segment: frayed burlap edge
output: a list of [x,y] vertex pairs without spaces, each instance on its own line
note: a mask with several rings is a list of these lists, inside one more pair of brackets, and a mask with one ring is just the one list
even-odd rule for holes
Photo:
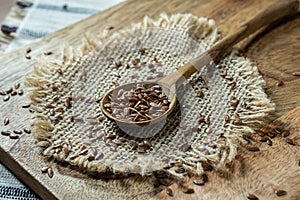
[[[170,16],[161,13],[159,20],[154,20],[148,17],[144,18],[143,22],[134,24],[127,30],[122,31],[117,34],[110,35],[110,31],[106,30],[97,36],[90,34],[85,35],[81,46],[78,48],[69,47],[64,49],[60,60],[56,61],[41,61],[39,66],[34,67],[33,75],[27,78],[27,84],[31,89],[29,96],[33,105],[37,105],[43,103],[43,99],[48,95],[47,91],[48,87],[51,83],[48,77],[54,73],[58,67],[64,71],[78,59],[97,49],[101,48],[104,41],[109,38],[118,37],[118,34],[125,34],[130,30],[153,27],[169,28],[176,27],[187,27],[191,34],[197,39],[201,41],[201,38],[206,37],[207,41],[205,48],[208,48],[218,40],[219,36],[213,20],[205,18],[199,18],[189,14],[177,14]],[[244,75],[253,77],[249,84],[252,88],[250,96],[251,100],[249,104],[252,108],[251,110],[240,108],[239,114],[242,125],[234,125],[234,123],[230,123],[230,126],[226,128],[228,132],[224,135],[226,139],[222,148],[219,154],[208,156],[204,159],[196,163],[191,159],[187,158],[179,161],[182,167],[194,174],[201,174],[205,170],[206,166],[211,166],[220,171],[228,171],[226,164],[232,162],[237,154],[237,148],[243,141],[241,136],[253,133],[255,130],[251,128],[255,125],[262,124],[264,119],[270,112],[274,111],[274,104],[272,104],[263,90],[265,83],[255,66],[254,67],[248,59],[238,57],[238,65],[243,66],[247,66],[243,72]],[[39,141],[38,145],[46,148],[44,153],[53,148],[51,137],[51,133],[53,126],[47,116],[43,115],[37,106],[37,111],[33,118],[32,127],[33,125],[32,134]],[[85,157],[78,157],[70,163],[91,171],[101,173],[109,171],[116,173],[111,164],[101,161],[90,163]],[[171,167],[166,170],[171,174],[178,178],[183,178],[183,176],[175,172],[175,167]],[[59,160],[64,160],[64,158],[55,158]],[[141,170],[144,175],[145,170]]]

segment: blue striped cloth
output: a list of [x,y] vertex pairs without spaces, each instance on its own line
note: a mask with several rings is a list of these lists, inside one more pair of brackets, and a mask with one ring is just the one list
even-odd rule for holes
[[[51,0],[35,0],[33,5],[28,8],[27,14],[18,28],[15,38],[11,42],[6,50],[9,51],[21,46],[29,43],[38,38],[42,37],[88,17],[100,11],[108,8],[124,0]],[[40,198],[36,194],[24,185],[0,163],[0,199],[29,200],[35,200]]]

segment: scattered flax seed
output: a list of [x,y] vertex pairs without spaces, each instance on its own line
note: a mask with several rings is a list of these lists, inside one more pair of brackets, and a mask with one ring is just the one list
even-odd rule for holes
[[88,149],[84,149],[78,153],[80,154],[78,155],[86,155],[88,153]]
[[286,138],[286,143],[290,144],[291,145],[295,145],[295,144],[293,140],[289,138]]
[[56,70],[58,74],[62,75],[63,73],[62,69],[61,68],[57,68],[57,70]]
[[261,137],[260,140],[262,142],[267,142],[269,140],[268,137]]
[[265,135],[265,133],[260,131],[258,131],[257,134],[262,137],[266,136]]
[[31,59],[31,56],[28,54],[27,55],[26,53],[25,58],[29,60]]
[[168,187],[166,189],[166,194],[172,197],[174,196],[173,193],[172,189]]
[[226,79],[230,81],[234,80],[232,79],[234,78],[228,75],[224,77]]
[[288,131],[283,131],[281,134],[282,137],[288,137],[290,134],[290,132]]
[[274,138],[276,136],[274,132],[269,131],[267,134],[270,138]]
[[276,193],[276,195],[280,197],[280,196],[284,196],[287,195],[287,192],[283,190],[278,190],[274,192]]
[[194,189],[192,188],[183,188],[182,192],[183,190],[183,193],[187,194],[191,194],[194,193]]
[[50,166],[47,170],[47,174],[49,178],[52,178],[54,176],[54,172],[52,168]]
[[121,61],[117,61],[115,62],[114,63],[115,67],[118,68],[122,66],[122,62]]
[[202,98],[204,97],[204,94],[201,90],[199,93],[198,91],[197,97]]
[[252,194],[249,194],[247,197],[248,200],[259,200],[259,198]]
[[11,94],[11,96],[14,96],[18,94],[18,92],[16,91],[12,91]]
[[49,167],[42,167],[41,170],[42,173],[47,173]]
[[67,108],[71,108],[72,106],[71,102],[72,98],[71,97],[67,97],[65,101],[65,105]]
[[18,135],[22,134],[22,131],[20,130],[15,129],[14,131],[13,129],[13,133],[18,134]]
[[32,105],[30,104],[24,104],[23,103],[22,108],[28,108]]
[[23,129],[25,133],[30,134],[31,132],[32,131],[28,128],[25,128]]
[[284,85],[284,82],[281,80],[280,79],[277,83],[278,88],[279,87]]
[[206,173],[205,173],[201,175],[201,179],[205,182],[208,182],[208,177]]
[[298,72],[293,72],[292,75],[295,76],[300,76],[300,71]]
[[221,73],[220,76],[224,78],[225,78],[226,75],[227,77],[227,72],[225,71]]
[[255,152],[260,150],[258,147],[254,146],[248,146],[245,148],[249,151]]
[[273,144],[273,142],[269,139],[265,142],[270,146],[274,145]]
[[9,122],[9,118],[5,118],[4,121],[4,126],[8,125],[10,121]]
[[78,154],[74,154],[70,156],[69,159],[72,160],[73,160],[79,156]]
[[11,133],[11,131],[7,130],[3,130],[2,129],[1,134],[5,136],[9,136]]
[[30,47],[26,49],[26,54],[28,54],[32,51]]
[[45,50],[44,55],[49,56],[47,55],[52,55],[54,53],[50,51],[46,51]]
[[298,165],[300,168],[300,160],[298,160]]
[[31,113],[32,113],[36,112],[32,109],[29,109],[30,114]]
[[20,88],[21,84],[20,83],[16,83],[14,86],[16,90]]
[[6,94],[10,94],[13,90],[13,88],[10,88],[6,90]]
[[115,28],[112,26],[107,26],[106,28],[107,30],[111,30]]
[[230,85],[230,89],[233,90],[236,86],[236,82],[232,82]]
[[204,116],[200,114],[198,118],[198,123],[201,123],[205,121],[205,117]]
[[21,97],[24,93],[24,92],[22,89],[18,91],[18,93]]
[[7,94],[2,90],[0,90],[0,95],[4,96],[5,95]]
[[201,179],[202,180],[196,179],[192,181],[194,182],[193,183],[196,185],[202,186],[205,185],[205,181],[204,181]]
[[19,137],[19,135],[12,133],[9,135],[10,139],[18,139]]

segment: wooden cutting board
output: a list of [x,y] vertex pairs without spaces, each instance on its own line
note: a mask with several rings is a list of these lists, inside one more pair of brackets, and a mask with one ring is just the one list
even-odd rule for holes
[[[145,15],[156,17],[162,12],[169,14],[176,13],[191,13],[197,16],[206,16],[215,20],[221,33],[225,35],[231,33],[243,22],[249,19],[253,15],[271,4],[274,0],[254,0],[250,1],[232,0],[188,0],[184,1],[176,0],[130,0],[55,33],[17,50],[0,56],[0,88],[4,89],[12,86],[17,82],[23,83],[25,76],[31,73],[37,59],[45,56],[42,52],[49,51],[55,52],[50,58],[59,57],[63,44],[76,46],[80,44],[82,35],[88,31],[96,33],[108,26],[113,26],[115,31],[126,27],[132,23],[142,20]],[[138,177],[133,177],[126,179],[108,180],[96,179],[75,171],[70,167],[66,167],[51,163],[54,170],[54,177],[51,179],[40,171],[42,167],[49,165],[46,159],[41,156],[41,150],[35,146],[35,142],[30,134],[23,134],[19,140],[10,140],[0,134],[0,160],[22,180],[43,198],[48,199],[123,199],[142,198],[147,199],[153,196],[156,191],[149,179]],[[249,38],[238,47],[245,48],[244,54],[256,64],[267,82],[268,87],[266,90],[271,99],[276,103],[276,112],[270,117],[270,121],[286,113],[292,109],[300,105],[300,77],[293,76],[291,72],[300,71],[300,16],[293,16],[266,33],[261,33]],[[27,97],[24,95],[11,98],[8,102],[0,101],[0,119],[2,120],[7,116],[10,120],[10,124],[5,127],[0,123],[0,129],[21,129],[29,126],[31,115],[26,109],[22,109],[21,105],[28,101]],[[197,189],[195,195],[201,199],[212,199],[218,195],[214,190],[207,190],[208,195],[202,195],[203,191]],[[32,48],[31,60],[25,59],[25,52],[28,47]],[[284,81],[283,86],[277,87],[278,80]],[[159,194],[157,198],[165,196],[163,194]],[[181,196],[177,194],[177,198],[187,198]]]

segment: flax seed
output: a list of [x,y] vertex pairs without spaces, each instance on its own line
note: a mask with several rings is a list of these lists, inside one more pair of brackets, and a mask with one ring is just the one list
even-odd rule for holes
[[8,125],[10,121],[9,118],[5,118],[4,121],[4,126]]
[[183,188],[182,192],[183,190],[183,193],[187,194],[191,194],[194,193],[194,189],[192,188]]
[[26,49],[26,54],[28,54],[32,51],[30,47]]
[[28,104],[24,104],[20,107],[24,108],[28,108],[32,105]]
[[73,160],[79,156],[78,154],[74,154],[70,156],[69,159],[72,160]]
[[195,179],[194,178],[193,183],[196,185],[202,186],[205,185],[205,180],[204,182],[201,178],[201,180]]
[[6,90],[6,94],[10,94],[13,90],[13,88],[10,88]]
[[298,72],[293,72],[292,75],[295,76],[300,76],[300,71]]
[[21,130],[19,130],[15,129],[14,131],[13,129],[13,133],[18,134],[19,135],[23,133]]
[[247,197],[248,200],[259,200],[259,198],[252,194],[249,194]]
[[12,91],[10,95],[13,96],[17,95],[19,93],[16,91]]
[[5,96],[3,95],[7,95],[5,94],[7,93],[2,90],[0,90],[0,95]]
[[11,133],[11,131],[7,130],[3,130],[2,129],[1,134],[5,136],[9,136]]
[[7,94],[3,99],[4,102],[8,101],[10,98],[9,94],[8,96]]
[[201,178],[205,183],[208,182],[208,178],[207,173],[206,175],[205,173],[201,175]]
[[49,178],[52,178],[54,176],[54,172],[52,168],[50,166],[47,171],[47,174]]
[[291,145],[295,145],[295,144],[293,140],[289,138],[286,138],[286,143],[290,144]]
[[281,80],[280,79],[277,83],[278,88],[279,87],[284,85],[284,82]]
[[171,188],[167,187],[166,190],[166,194],[170,196],[171,197],[173,197],[173,192]]
[[57,70],[56,70],[59,75],[62,75],[63,73],[62,69],[61,68],[57,68]]
[[44,55],[49,56],[47,55],[52,55],[54,53],[50,51],[46,51],[45,50]]
[[275,191],[276,195],[280,197],[283,196],[287,195],[287,192],[283,190],[279,190]]
[[199,93],[198,91],[197,97],[202,98],[204,97],[204,94],[201,90]]
[[31,59],[31,56],[28,54],[27,55],[26,53],[25,58],[29,60]]
[[18,139],[19,137],[19,135],[12,133],[9,135],[10,139]]
[[267,142],[269,140],[268,137],[261,137],[260,140],[262,142]]
[[20,88],[21,84],[19,82],[15,84],[14,87],[16,90]]
[[198,123],[204,122],[205,118],[204,116],[200,114],[198,118]]
[[42,167],[41,170],[42,173],[47,173],[49,167]]
[[245,148],[249,151],[256,152],[254,151],[259,151],[260,149],[258,147],[254,146],[249,146]]
[[270,146],[274,145],[273,144],[273,142],[269,139],[265,142]]
[[34,113],[35,111],[34,110],[30,108],[30,109],[27,110],[31,113]]
[[234,80],[232,79],[234,78],[228,75],[224,77],[226,79],[230,81]]
[[288,137],[290,134],[290,132],[288,131],[283,131],[281,134],[282,137]]
[[80,154],[78,155],[86,155],[88,153],[88,149],[84,149],[78,153]]
[[23,129],[25,133],[30,134],[31,132],[32,131],[28,128],[25,128]]
[[18,91],[18,95],[21,96],[25,93],[24,92],[23,89],[22,89]]

